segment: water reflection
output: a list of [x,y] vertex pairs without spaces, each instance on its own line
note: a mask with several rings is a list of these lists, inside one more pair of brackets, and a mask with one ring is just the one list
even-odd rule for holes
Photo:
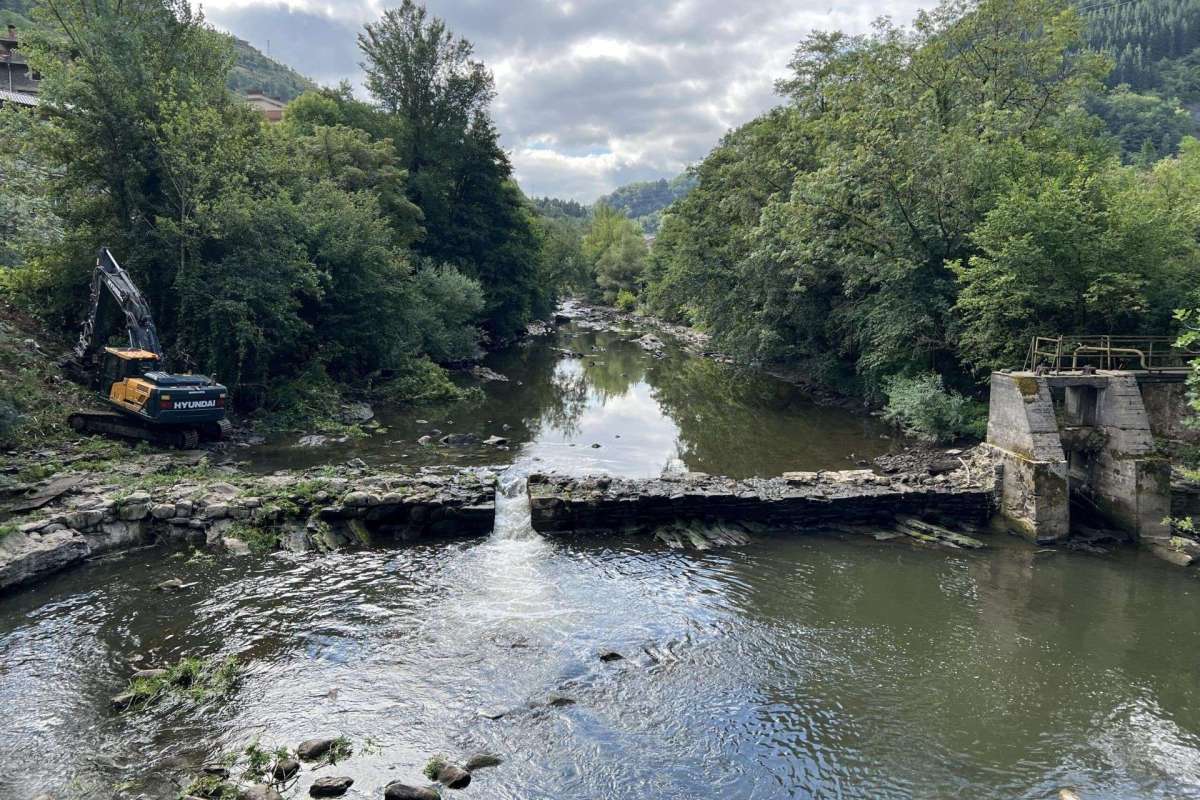
[[[669,343],[658,359],[634,342],[638,332],[597,332],[566,326],[554,336],[528,341],[491,356],[486,365],[511,380],[484,384],[485,400],[430,409],[378,409],[388,432],[365,440],[309,450],[292,448],[294,437],[253,452],[254,467],[262,469],[307,465],[358,457],[373,463],[427,464],[446,463],[501,465],[516,462],[569,472],[598,472],[651,477],[670,467],[743,477],[801,469],[848,468],[888,450],[887,430],[868,417],[814,405],[793,387],[771,377],[696,358]],[[494,434],[510,440],[507,451],[484,446],[461,448],[423,447],[415,443],[422,435],[437,437],[449,433],[472,433],[484,438]]]

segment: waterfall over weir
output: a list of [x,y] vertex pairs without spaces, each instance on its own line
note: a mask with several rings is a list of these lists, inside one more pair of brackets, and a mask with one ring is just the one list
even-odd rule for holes
[[498,477],[495,499],[495,518],[492,540],[526,541],[535,540],[539,538],[531,523],[531,510],[527,487],[527,476],[522,472],[511,469]]

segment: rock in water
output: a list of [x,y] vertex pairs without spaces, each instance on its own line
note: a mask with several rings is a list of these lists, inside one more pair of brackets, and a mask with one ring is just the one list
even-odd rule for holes
[[307,761],[312,761],[320,758],[330,751],[336,741],[332,738],[317,738],[304,741],[297,748],[296,753],[300,760]]
[[474,771],[480,769],[497,766],[502,763],[502,758],[496,755],[489,753],[477,753],[468,758],[463,767],[469,771]]
[[309,791],[310,796],[315,797],[337,797],[342,795],[349,790],[354,781],[349,777],[342,776],[338,777],[325,777],[319,778],[310,786]]
[[159,668],[149,668],[136,671],[131,676],[131,680],[142,679],[146,679],[151,680],[163,677],[167,674],[168,670]]
[[239,796],[239,800],[283,800],[282,796],[274,788],[267,784],[255,784],[242,791]]
[[182,579],[176,578],[171,578],[163,581],[156,585],[158,589],[164,591],[178,591],[184,588],[184,583]]
[[300,763],[294,759],[287,758],[277,761],[272,770],[272,776],[278,781],[285,781],[289,780],[298,773],[301,767]]
[[471,781],[471,774],[466,770],[455,765],[447,764],[440,768],[436,776],[439,783],[451,789],[462,789],[468,786]]
[[624,658],[621,653],[614,651],[604,651],[599,656],[599,661],[607,663],[621,660]]
[[368,404],[359,402],[344,404],[338,416],[339,421],[345,424],[350,424],[366,422],[370,420],[374,417],[374,413],[372,409]]
[[411,786],[398,782],[394,782],[386,786],[384,794],[385,800],[440,800],[440,795],[433,789]]
[[451,446],[472,446],[480,444],[482,441],[478,435],[471,433],[464,433],[462,434],[449,434],[444,436],[439,440],[441,444]]
[[325,445],[329,440],[327,436],[316,434],[312,434],[301,437],[296,444],[297,447],[319,447]]
[[489,381],[508,382],[509,378],[486,367],[481,365],[477,365],[471,369],[471,374],[478,379],[484,381]]
[[557,693],[553,693],[547,697],[547,704],[552,707],[564,707],[574,705],[576,701],[571,697]]

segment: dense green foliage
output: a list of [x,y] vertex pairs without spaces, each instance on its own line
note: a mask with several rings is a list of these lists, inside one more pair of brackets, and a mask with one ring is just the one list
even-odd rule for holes
[[814,379],[879,398],[894,376],[937,372],[963,387],[989,368],[1017,366],[1033,332],[1166,333],[1180,290],[1200,276],[1197,253],[1194,195],[1200,149],[1185,141],[1182,154],[1149,171],[1121,164],[1114,144],[1083,106],[1088,96],[1101,90],[1107,67],[1103,58],[1080,47],[1084,23],[1055,0],[984,0],[977,4],[950,2],[919,16],[910,30],[881,22],[871,36],[817,33],[804,40],[792,63],[793,76],[779,85],[791,101],[730,133],[695,172],[699,185],[666,216],[646,272],[648,302],[659,314],[700,324],[711,331],[719,345],[756,361],[805,364]]
[[583,257],[590,266],[600,296],[606,303],[613,303],[620,293],[636,295],[645,265],[647,249],[640,227],[625,215],[606,205],[601,204],[596,207],[590,227],[582,242]]
[[941,375],[928,373],[909,377],[897,377],[887,382],[884,388],[887,399],[883,417],[917,437],[939,442],[949,442],[964,436],[983,438],[986,433],[987,409],[985,404],[945,388]]
[[[561,265],[543,251],[548,235],[515,185],[487,113],[492,78],[480,65],[464,60],[471,48],[410,2],[367,29],[362,42],[379,107],[353,99],[348,89],[306,92],[289,107],[284,124],[269,127],[226,88],[234,60],[228,37],[212,30],[184,0],[138,0],[115,11],[105,0],[48,0],[34,12],[42,27],[29,36],[28,52],[43,74],[43,120],[6,108],[0,122],[20,148],[0,161],[2,173],[20,178],[0,184],[0,209],[10,209],[29,234],[5,240],[8,290],[53,323],[72,328],[83,306],[96,247],[107,244],[133,276],[150,302],[170,362],[209,371],[231,385],[242,404],[275,406],[270,397],[301,380],[324,388],[332,382],[378,383],[392,377],[415,397],[445,394],[446,380],[421,365],[421,357],[454,362],[475,355],[480,324],[505,337],[552,308]],[[475,93],[462,95],[452,76],[469,72]],[[429,92],[428,75],[442,75],[450,84]],[[398,42],[433,43],[406,51]],[[423,77],[415,82],[404,77],[413,69]]]

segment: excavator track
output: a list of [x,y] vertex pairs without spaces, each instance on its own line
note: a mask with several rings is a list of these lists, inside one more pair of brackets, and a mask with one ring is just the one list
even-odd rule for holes
[[72,429],[80,433],[94,433],[134,440],[146,441],[156,445],[184,449],[195,449],[201,440],[201,430],[191,427],[157,427],[140,424],[134,417],[114,412],[94,411],[82,411],[70,414],[69,421]]

